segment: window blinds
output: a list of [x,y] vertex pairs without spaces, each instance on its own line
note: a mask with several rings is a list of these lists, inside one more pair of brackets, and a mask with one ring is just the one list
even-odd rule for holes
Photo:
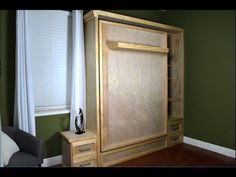
[[32,65],[34,96],[36,110],[52,109],[69,108],[70,103],[71,83],[71,72],[72,68],[71,64],[72,60],[72,24],[71,13],[67,11],[53,10],[30,10],[30,30]]

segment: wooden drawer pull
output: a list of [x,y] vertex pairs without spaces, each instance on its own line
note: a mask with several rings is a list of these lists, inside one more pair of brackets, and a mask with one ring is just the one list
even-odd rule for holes
[[78,166],[81,166],[82,167],[91,165],[91,161],[88,161],[90,162],[83,163]]
[[80,149],[79,147],[78,151],[81,152],[85,152],[91,150],[90,148],[81,149],[83,148]]

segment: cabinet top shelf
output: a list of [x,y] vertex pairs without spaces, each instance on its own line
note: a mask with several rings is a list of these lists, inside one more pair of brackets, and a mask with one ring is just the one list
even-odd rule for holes
[[66,131],[60,132],[61,137],[63,138],[70,143],[75,141],[82,140],[86,140],[94,138],[96,138],[96,134],[95,133],[90,131],[86,129],[85,132],[85,133],[79,135],[74,133],[77,131]]
[[125,49],[139,51],[152,52],[163,53],[165,54],[169,52],[169,49],[167,48],[163,48],[154,46],[144,45],[136,44],[121,42],[107,42],[107,43],[109,47],[109,48],[114,49]]
[[117,22],[127,24],[131,24],[137,26],[149,28],[155,29],[163,31],[167,31],[170,33],[174,33],[183,32],[183,29],[181,28],[168,25],[155,22],[137,18],[119,14],[114,13],[105,11],[97,10],[92,10],[85,14],[84,17],[85,22],[87,22],[92,19],[95,18],[99,19],[100,20],[116,21]]

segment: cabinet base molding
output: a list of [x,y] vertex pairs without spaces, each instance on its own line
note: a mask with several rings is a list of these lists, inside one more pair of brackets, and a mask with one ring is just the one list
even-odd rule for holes
[[101,165],[104,166],[104,167],[113,165],[119,163],[129,160],[148,154],[162,149],[167,147],[167,139],[166,137],[162,137],[162,138],[152,140],[144,142],[129,146],[106,152],[102,152],[101,155]]

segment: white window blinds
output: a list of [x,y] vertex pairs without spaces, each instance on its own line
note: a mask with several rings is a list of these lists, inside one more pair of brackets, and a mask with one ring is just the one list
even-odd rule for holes
[[72,24],[71,13],[67,11],[53,10],[31,10],[29,19],[30,23],[31,54],[32,58],[32,65],[34,96],[35,106],[38,111],[54,109],[64,109],[70,107],[71,79],[71,72],[72,68],[71,64],[72,60]]

